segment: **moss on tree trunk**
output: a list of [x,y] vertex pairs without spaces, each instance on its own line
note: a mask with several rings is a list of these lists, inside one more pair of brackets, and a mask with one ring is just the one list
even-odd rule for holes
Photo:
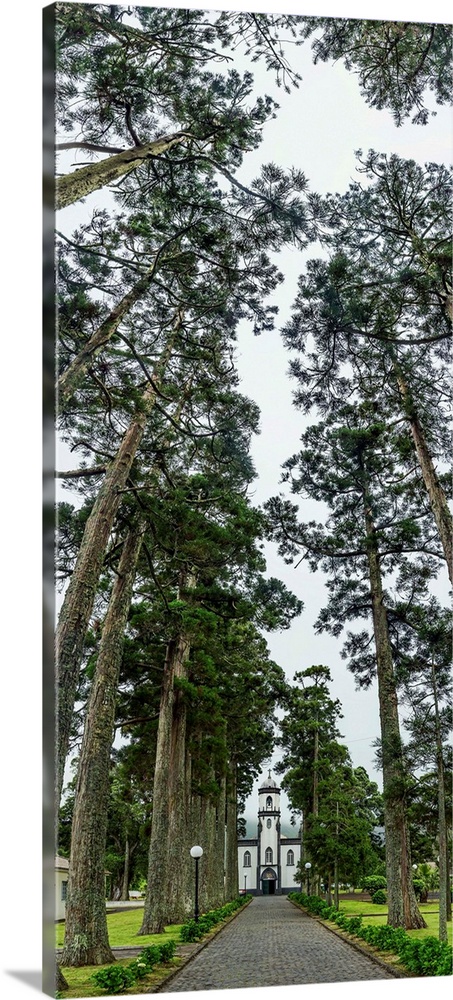
[[187,133],[180,132],[159,138],[142,146],[138,146],[112,155],[95,163],[89,164],[56,179],[56,210],[63,208],[85,197],[94,191],[104,187],[108,185],[141,166],[147,159],[156,157],[188,139]]
[[[180,877],[180,885],[184,882],[184,867],[188,863],[183,852],[187,848],[186,839],[187,821],[185,805],[187,801],[185,746],[185,709],[181,701],[181,693],[175,689],[175,680],[187,677],[187,663],[190,651],[190,643],[187,637],[182,633],[168,643],[164,668],[157,737],[156,757],[153,790],[153,810],[148,865],[147,893],[145,900],[143,919],[139,934],[162,933],[166,924],[178,919],[175,915],[184,904],[183,900],[174,898],[174,878],[175,849],[177,852],[177,864],[183,866]],[[196,578],[191,573],[181,573],[179,587],[180,592],[192,589]],[[172,837],[181,837],[179,841],[171,841],[170,828]]]
[[88,705],[78,771],[71,839],[71,848],[63,957],[62,964],[66,966],[97,965],[115,961],[108,940],[105,899],[105,858],[110,782],[109,768],[113,735],[117,692],[126,623],[130,605],[135,572],[143,534],[143,526],[135,531],[130,531],[125,541],[106,616]]
[[388,922],[391,926],[413,929],[427,926],[418,908],[412,882],[413,877],[409,836],[406,813],[406,779],[399,724],[397,693],[382,584],[379,555],[375,529],[367,495],[365,490],[365,517],[368,547],[368,561],[376,654],[379,707],[381,732],[386,862],[387,876]]
[[226,831],[225,864],[226,873],[225,878],[225,897],[228,902],[237,897],[239,889],[238,878],[237,833],[237,766],[235,760],[230,759],[228,766],[226,789]]
[[447,564],[450,581],[453,584],[453,554],[452,537],[453,522],[445,493],[439,481],[420,421],[416,411],[414,402],[400,366],[394,361],[395,369],[401,398],[406,416],[409,422],[418,460],[438,531]]
[[149,384],[142,397],[142,403],[124,436],[116,456],[108,468],[105,477],[87,521],[76,562],[60,613],[56,637],[56,690],[57,694],[56,715],[56,800],[57,808],[60,801],[66,757],[68,751],[73,712],[85,639],[108,541],[121,500],[121,490],[125,488],[128,477],[142,439],[147,420],[156,400],[156,387],[163,374],[172,351],[174,337],[179,321],[167,343],[156,368],[154,385]]

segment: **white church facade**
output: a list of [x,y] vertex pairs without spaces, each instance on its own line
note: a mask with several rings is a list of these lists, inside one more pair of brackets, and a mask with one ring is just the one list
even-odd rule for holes
[[280,789],[270,773],[258,790],[258,825],[256,838],[243,838],[238,840],[239,889],[253,895],[286,894],[298,888],[294,877],[301,854],[301,836],[287,837],[281,833]]

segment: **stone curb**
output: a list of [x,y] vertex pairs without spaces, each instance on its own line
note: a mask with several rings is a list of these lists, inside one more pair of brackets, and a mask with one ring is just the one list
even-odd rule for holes
[[374,952],[370,951],[350,937],[346,932],[339,928],[335,927],[331,927],[329,923],[316,915],[308,912],[302,905],[290,900],[289,901],[292,905],[299,909],[312,919],[314,919],[332,933],[350,945],[358,952],[367,957],[373,962],[388,972],[396,978],[418,978],[408,971],[397,970],[383,959],[377,956]]
[[182,956],[182,960],[176,969],[174,969],[160,982],[154,987],[150,989],[141,991],[148,994],[161,992],[168,982],[174,979],[184,967],[190,963],[203,949],[209,945],[211,941],[221,933],[229,923],[233,921],[242,912],[247,908],[253,900],[252,899],[232,914],[217,927],[212,930],[202,941],[197,944],[193,943],[193,949],[187,957]]

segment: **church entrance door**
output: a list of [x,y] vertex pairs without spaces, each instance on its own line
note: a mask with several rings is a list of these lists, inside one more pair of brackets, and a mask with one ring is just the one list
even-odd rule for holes
[[275,894],[276,888],[276,877],[275,873],[271,869],[267,869],[263,874],[261,879],[262,889],[263,895],[271,895]]

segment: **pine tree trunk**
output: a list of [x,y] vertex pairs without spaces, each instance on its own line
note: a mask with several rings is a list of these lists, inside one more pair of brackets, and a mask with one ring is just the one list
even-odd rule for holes
[[[200,863],[200,912],[205,912],[219,905],[218,862],[219,860],[216,853],[217,845],[217,838],[218,802],[214,801],[211,795],[201,795],[200,800],[200,827],[198,843],[203,847],[203,856]],[[210,777],[214,785],[215,781],[214,769],[213,768]],[[223,864],[223,852],[222,854],[222,866]]]
[[314,734],[314,746],[313,769],[313,801],[312,812],[314,817],[317,817],[319,812],[318,776],[319,746],[319,736],[318,725],[317,722]]
[[239,890],[238,855],[237,846],[237,767],[236,760],[229,760],[226,785],[226,818],[225,879],[225,898],[227,902],[237,898]]
[[171,771],[168,790],[168,830],[167,923],[184,922],[190,914],[191,902],[187,889],[190,868],[193,863],[190,854],[191,843],[188,825],[189,797],[190,791],[186,786],[186,740],[187,718],[186,706],[180,690],[174,690],[174,699],[170,759]]
[[182,132],[178,132],[157,139],[142,146],[131,148],[115,154],[95,163],[91,163],[56,179],[56,210],[61,209],[85,197],[94,191],[108,185],[134,170],[145,162],[149,158],[153,158],[190,138],[189,134]]
[[[125,488],[129,474],[143,435],[147,420],[156,400],[156,388],[150,384],[143,394],[141,406],[125,434],[117,454],[109,467],[86,524],[78,556],[60,613],[56,637],[56,688],[57,694],[56,717],[57,722],[56,749],[56,806],[60,801],[65,763],[68,750],[71,726],[85,637],[89,622],[107,545],[117,511],[121,501],[121,490]],[[156,383],[161,378],[172,351],[175,329],[161,356],[156,373]]]
[[[153,811],[148,866],[147,890],[143,919],[139,934],[144,935],[163,932],[165,925],[178,919],[174,915],[177,911],[183,919],[180,907],[184,907],[184,900],[172,898],[171,887],[175,875],[174,865],[182,865],[181,880],[184,881],[184,849],[187,828],[185,779],[186,775],[185,744],[185,709],[181,701],[181,693],[175,689],[175,680],[187,678],[187,663],[190,651],[190,641],[182,634],[169,642],[167,647],[160,704],[153,792]],[[192,573],[181,573],[179,591],[193,588],[195,579]],[[170,823],[173,837],[180,835],[183,840],[170,842]]]
[[[328,906],[332,906],[332,875],[329,871],[327,883],[327,902]],[[333,880],[335,883],[335,878]]]
[[395,361],[394,363],[400,393],[406,415],[409,422],[414,443],[423,478],[439,534],[448,569],[450,580],[453,584],[453,521],[445,494],[438,479],[431,455],[427,446],[425,436],[419,421],[411,394],[400,367]]
[[[169,834],[170,792],[174,780],[172,750],[174,695],[174,681],[176,676],[182,676],[190,649],[189,642],[181,636],[169,642],[167,649],[160,706],[153,791],[153,812],[148,865],[147,888],[143,919],[139,934],[144,935],[163,932],[165,925],[169,923],[169,913],[172,903],[169,894],[170,877],[169,862],[170,851]],[[179,806],[183,809],[183,801]]]
[[383,594],[379,555],[374,524],[365,490],[365,518],[367,537],[368,560],[377,666],[377,676],[381,732],[384,806],[385,840],[387,876],[388,914],[388,925],[410,929],[425,927],[425,922],[418,908],[413,887],[409,832],[407,824],[405,794],[405,773],[399,724],[397,696],[391,648],[389,639],[387,615]]
[[450,874],[451,868],[451,850],[449,849],[448,838],[447,836],[447,851],[446,870],[447,868],[446,877],[447,903],[446,910],[447,918],[447,922],[451,922],[452,918],[452,905],[451,890],[452,890]]
[[123,901],[127,901],[129,897],[130,863],[130,845],[128,836],[126,835],[124,854],[124,867],[120,900]]
[[97,965],[115,961],[108,940],[105,899],[105,852],[110,781],[109,769],[114,727],[117,691],[126,622],[129,611],[137,562],[143,535],[143,529],[129,532],[125,542],[106,617],[88,705],[78,771],[71,839],[71,850],[66,911],[65,936],[62,964],[68,966]]
[[[339,895],[338,872],[338,860],[336,855],[334,862],[334,904],[336,909],[339,909]],[[338,842],[339,830],[339,804],[337,801],[336,806],[336,839]]]
[[56,386],[57,406],[60,411],[77,388],[89,364],[115,334],[123,318],[130,310],[133,304],[139,300],[146,292],[156,271],[157,257],[151,268],[116,305],[90,338],[76,357],[61,375]]
[[226,808],[226,778],[223,774],[220,780],[220,791],[216,811],[216,832],[214,849],[216,870],[215,871],[215,901],[214,906],[222,906],[225,901],[225,830]]
[[445,785],[443,761],[442,743],[440,727],[437,687],[434,659],[431,664],[431,671],[435,713],[436,749],[436,754],[438,778],[438,820],[439,842],[439,941],[448,942],[447,929],[447,921],[448,917],[447,908],[448,878],[448,854]]

